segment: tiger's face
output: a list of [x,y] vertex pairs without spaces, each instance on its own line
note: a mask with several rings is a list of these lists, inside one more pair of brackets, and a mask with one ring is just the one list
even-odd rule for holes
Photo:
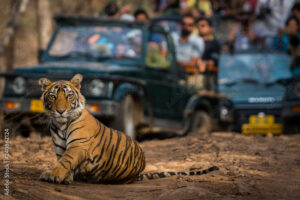
[[82,78],[82,75],[76,74],[70,81],[66,81],[62,80],[54,82],[52,82],[46,78],[42,78],[39,80],[39,84],[43,93],[42,92],[41,100],[43,101],[45,110],[46,112],[51,118],[60,123],[65,123],[69,120],[75,119],[79,117],[81,113],[84,108],[85,100],[83,96],[81,95],[80,90]]

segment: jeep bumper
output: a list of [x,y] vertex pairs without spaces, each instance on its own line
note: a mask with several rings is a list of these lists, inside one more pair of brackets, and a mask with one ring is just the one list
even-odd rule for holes
[[[43,111],[43,107],[39,99],[16,98],[15,98],[4,98],[0,100],[0,109],[4,111],[5,114],[21,113],[23,114],[42,113]],[[118,102],[116,102],[108,100],[103,100],[101,101],[97,100],[93,100],[91,101],[87,101],[85,106],[88,111],[92,114],[97,117],[103,117],[113,119],[118,113],[119,107],[120,107]]]
[[268,134],[266,133],[281,134],[283,131],[283,122],[281,112],[282,114],[282,104],[239,104],[235,106],[235,118],[234,131],[238,132],[242,132],[244,134]]
[[287,102],[283,104],[283,108],[282,117],[285,119],[300,119],[300,101],[294,101],[290,102]]

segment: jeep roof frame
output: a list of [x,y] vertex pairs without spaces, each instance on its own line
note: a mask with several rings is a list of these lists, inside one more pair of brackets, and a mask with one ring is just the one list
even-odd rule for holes
[[64,14],[59,14],[55,13],[53,18],[54,18],[57,24],[65,24],[76,25],[79,23],[94,23],[113,24],[119,24],[132,27],[139,27],[147,29],[148,28],[150,29],[154,27],[167,34],[168,34],[168,30],[167,32],[163,27],[154,23],[153,23],[151,19],[149,22],[129,21],[103,17],[99,16],[84,15]]

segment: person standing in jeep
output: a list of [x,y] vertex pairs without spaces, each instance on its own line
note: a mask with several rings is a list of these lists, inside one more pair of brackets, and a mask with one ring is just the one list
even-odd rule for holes
[[220,47],[219,43],[215,38],[213,34],[213,28],[211,20],[207,18],[200,18],[197,23],[197,26],[199,34],[203,39],[205,43],[205,50],[202,59],[206,67],[207,73],[205,77],[205,88],[209,89],[210,90],[215,89],[215,86],[218,69],[218,64],[220,53]]
[[180,36],[175,33],[172,34],[176,51],[177,61],[180,66],[184,68],[185,72],[189,73],[188,80],[189,84],[196,85],[196,87],[202,87],[202,80],[201,76],[194,74],[196,73],[200,73],[204,72],[205,68],[201,61],[201,57],[203,54],[205,48],[203,39],[194,34],[193,33],[195,26],[195,18],[191,15],[187,14],[182,17],[181,23],[181,32]]

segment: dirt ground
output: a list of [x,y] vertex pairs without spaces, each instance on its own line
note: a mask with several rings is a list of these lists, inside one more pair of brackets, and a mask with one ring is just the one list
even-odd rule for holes
[[[141,145],[145,152],[147,163],[146,171],[175,171],[204,169],[214,165],[221,169],[202,176],[181,176],[136,182],[132,184],[116,185],[91,184],[80,182],[75,182],[70,185],[57,185],[38,181],[41,171],[55,164],[56,160],[50,137],[41,137],[35,134],[29,138],[16,137],[10,138],[9,145],[10,160],[9,187],[10,196],[4,196],[4,178],[5,169],[3,165],[4,161],[4,152],[0,153],[1,164],[0,171],[1,182],[0,189],[0,198],[29,200],[42,199],[53,200],[66,199],[78,200],[89,199],[153,199],[157,200],[194,199],[294,199],[300,199],[300,135],[280,136],[244,136],[233,133],[214,133],[210,135],[198,135],[192,134],[183,138],[175,138],[160,140],[142,141]],[[1,150],[4,145],[4,140],[0,140]]]

